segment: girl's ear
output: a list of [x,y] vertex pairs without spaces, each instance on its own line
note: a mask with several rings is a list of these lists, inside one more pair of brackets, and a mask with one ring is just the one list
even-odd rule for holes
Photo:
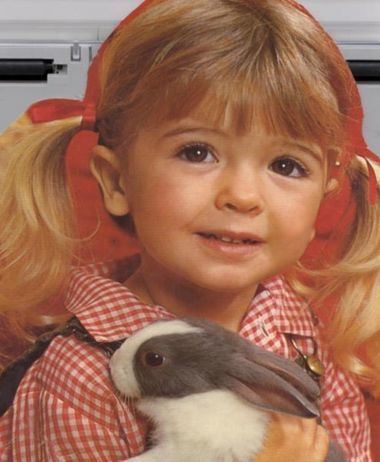
[[101,145],[98,145],[93,148],[92,157],[90,164],[90,168],[92,173],[96,179],[102,191],[105,207],[110,214],[117,216],[125,216],[129,211],[129,207],[127,199],[126,191],[122,175],[122,170],[119,159],[113,150]]

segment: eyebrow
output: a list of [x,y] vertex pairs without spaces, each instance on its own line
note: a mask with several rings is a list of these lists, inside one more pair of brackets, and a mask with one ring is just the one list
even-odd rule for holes
[[164,134],[163,137],[168,137],[175,136],[188,133],[197,132],[209,132],[220,135],[225,136],[226,136],[226,133],[222,130],[217,128],[200,126],[199,127],[195,126],[196,127],[189,126],[191,127],[179,127],[169,131]]
[[311,155],[314,159],[320,163],[324,162],[323,161],[323,158],[321,154],[315,150],[301,143],[299,143],[295,141],[285,141],[283,144],[284,147],[288,147],[292,148],[295,147],[302,150],[303,151],[307,154]]

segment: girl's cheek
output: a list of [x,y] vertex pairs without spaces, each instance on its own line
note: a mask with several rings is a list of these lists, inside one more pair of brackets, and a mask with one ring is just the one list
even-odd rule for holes
[[148,215],[152,217],[165,217],[174,205],[180,206],[181,202],[181,191],[179,187],[174,184],[169,180],[163,180],[155,178],[143,184],[138,185],[138,187],[134,188],[130,191],[131,197],[131,212],[134,212],[140,215]]
[[279,202],[274,213],[274,223],[278,223],[277,229],[282,229],[291,239],[305,238],[310,240],[314,237],[315,229],[315,224],[319,208],[319,200],[309,201],[305,200],[300,202],[296,205],[290,201]]

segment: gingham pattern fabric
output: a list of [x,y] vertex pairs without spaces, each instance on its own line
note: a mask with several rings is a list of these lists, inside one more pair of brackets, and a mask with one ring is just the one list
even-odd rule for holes
[[[13,405],[0,420],[0,462],[7,462],[108,462],[124,460],[142,453],[149,429],[143,418],[136,413],[132,406],[118,397],[109,378],[107,357],[101,350],[80,341],[73,337],[56,337],[42,358],[33,365],[21,383]],[[337,440],[348,454],[350,462],[370,462],[370,433],[362,395],[352,378],[335,367],[320,343],[314,320],[305,303],[296,297],[281,277],[277,277],[265,282],[254,299],[241,325],[240,334],[254,343],[286,357],[295,358],[298,354],[289,342],[287,334],[294,334],[298,347],[305,354],[317,353],[327,369],[322,384],[322,414],[324,423],[333,439]],[[67,309],[78,317],[87,330],[99,341],[112,341],[127,337],[140,328],[156,320],[175,317],[162,307],[142,304],[127,288],[120,283],[96,274],[100,271],[119,280],[123,280],[123,274],[117,274],[115,264],[75,270],[67,294]]]

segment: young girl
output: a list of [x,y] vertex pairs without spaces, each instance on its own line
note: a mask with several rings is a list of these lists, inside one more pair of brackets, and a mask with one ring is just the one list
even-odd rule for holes
[[[373,166],[377,158],[367,150],[361,135],[361,111],[356,86],[340,52],[314,19],[293,0],[155,0],[147,1],[121,23],[102,48],[91,66],[85,101],[58,100],[38,102],[27,111],[33,127],[27,127],[10,153],[1,200],[1,304],[5,326],[25,340],[45,319],[41,306],[64,296],[67,317],[75,315],[98,342],[121,340],[152,321],[186,315],[208,318],[285,357],[317,356],[326,368],[321,378],[321,408],[324,428],[313,421],[274,415],[265,446],[255,461],[324,461],[329,437],[338,441],[351,462],[370,461],[370,434],[362,395],[353,375],[366,379],[374,391],[379,382],[378,352],[379,326],[378,306],[379,250],[377,187]],[[118,461],[143,453],[150,426],[115,393],[108,372],[108,358],[101,349],[72,337],[57,336],[42,357],[30,368],[19,387],[13,404],[0,420],[0,461]],[[101,189],[105,207],[126,234],[133,235],[140,245],[140,263],[133,275],[124,261],[86,265],[78,259],[65,163],[72,155],[85,156],[92,151],[91,169]],[[327,317],[329,329],[323,328],[309,306],[321,311],[334,303]]]

